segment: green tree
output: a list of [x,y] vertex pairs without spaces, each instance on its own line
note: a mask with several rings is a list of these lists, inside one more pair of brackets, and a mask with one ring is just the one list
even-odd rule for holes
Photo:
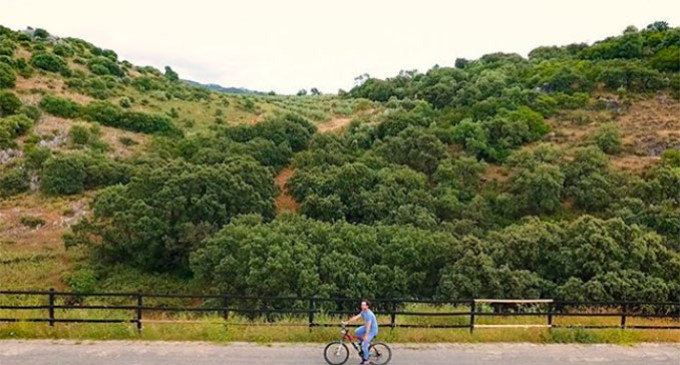
[[273,199],[278,190],[274,184],[270,171],[251,160],[239,160],[225,164],[210,166],[202,166],[174,161],[158,167],[143,167],[138,169],[130,182],[124,186],[114,186],[99,194],[93,203],[94,213],[93,218],[74,228],[74,236],[71,240],[77,242],[88,242],[92,236],[101,241],[96,252],[109,262],[125,263],[137,268],[150,271],[162,271],[187,272],[188,255],[201,241],[238,214],[257,213],[271,219],[275,212]]
[[375,150],[377,154],[386,160],[394,163],[407,165],[415,170],[431,175],[436,171],[440,161],[446,157],[446,146],[435,136],[420,129],[410,127],[399,133],[398,136],[386,138]]
[[165,77],[172,82],[174,82],[179,81],[179,77],[178,75],[175,71],[174,72],[170,66],[165,66]]
[[566,195],[571,198],[576,206],[590,211],[596,211],[605,209],[612,201],[616,197],[618,186],[615,175],[608,168],[608,157],[596,147],[588,147],[576,149],[573,161],[566,163],[563,168],[565,180]]
[[558,166],[542,163],[538,163],[532,166],[523,168],[511,181],[511,190],[517,200],[517,207],[522,211],[531,214],[540,214],[551,213],[557,210],[562,204],[562,193],[564,181],[564,175]]

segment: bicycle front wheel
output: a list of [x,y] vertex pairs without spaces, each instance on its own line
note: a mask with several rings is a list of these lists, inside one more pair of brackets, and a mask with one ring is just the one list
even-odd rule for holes
[[392,356],[390,347],[386,344],[381,342],[376,342],[370,347],[369,352],[369,358],[374,365],[385,365],[390,361]]
[[349,350],[346,344],[340,341],[334,341],[327,345],[324,351],[324,357],[327,363],[333,365],[342,365],[348,360],[349,356]]

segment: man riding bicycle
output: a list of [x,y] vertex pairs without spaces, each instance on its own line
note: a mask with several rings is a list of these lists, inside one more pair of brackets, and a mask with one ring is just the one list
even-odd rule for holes
[[370,309],[370,302],[364,298],[361,303],[361,312],[355,316],[349,319],[346,323],[350,323],[362,318],[366,322],[364,326],[359,327],[354,331],[357,337],[362,340],[361,347],[362,347],[363,357],[361,364],[370,364],[369,359],[369,346],[372,339],[377,336],[379,330],[377,320],[374,314]]

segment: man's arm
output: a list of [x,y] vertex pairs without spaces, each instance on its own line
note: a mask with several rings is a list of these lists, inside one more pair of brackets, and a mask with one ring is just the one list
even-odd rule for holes
[[348,321],[344,322],[343,323],[343,324],[347,324],[355,321],[359,319],[360,317],[361,319],[361,314],[358,314],[353,317],[351,317]]

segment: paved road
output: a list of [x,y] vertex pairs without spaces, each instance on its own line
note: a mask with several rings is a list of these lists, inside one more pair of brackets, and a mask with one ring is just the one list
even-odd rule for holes
[[[252,365],[256,364],[277,365],[295,364],[300,365],[323,365],[322,344],[284,344],[262,345],[235,343],[226,345],[190,342],[134,342],[126,341],[84,342],[40,340],[20,341],[0,341],[0,365],[205,365]],[[635,364],[654,365],[659,364],[680,365],[680,344],[644,344],[633,346],[595,345],[560,345],[512,344],[475,344],[393,345],[394,358],[391,365],[494,364],[532,365],[561,364],[613,364],[624,365]],[[350,358],[349,364],[358,364],[358,358]]]

